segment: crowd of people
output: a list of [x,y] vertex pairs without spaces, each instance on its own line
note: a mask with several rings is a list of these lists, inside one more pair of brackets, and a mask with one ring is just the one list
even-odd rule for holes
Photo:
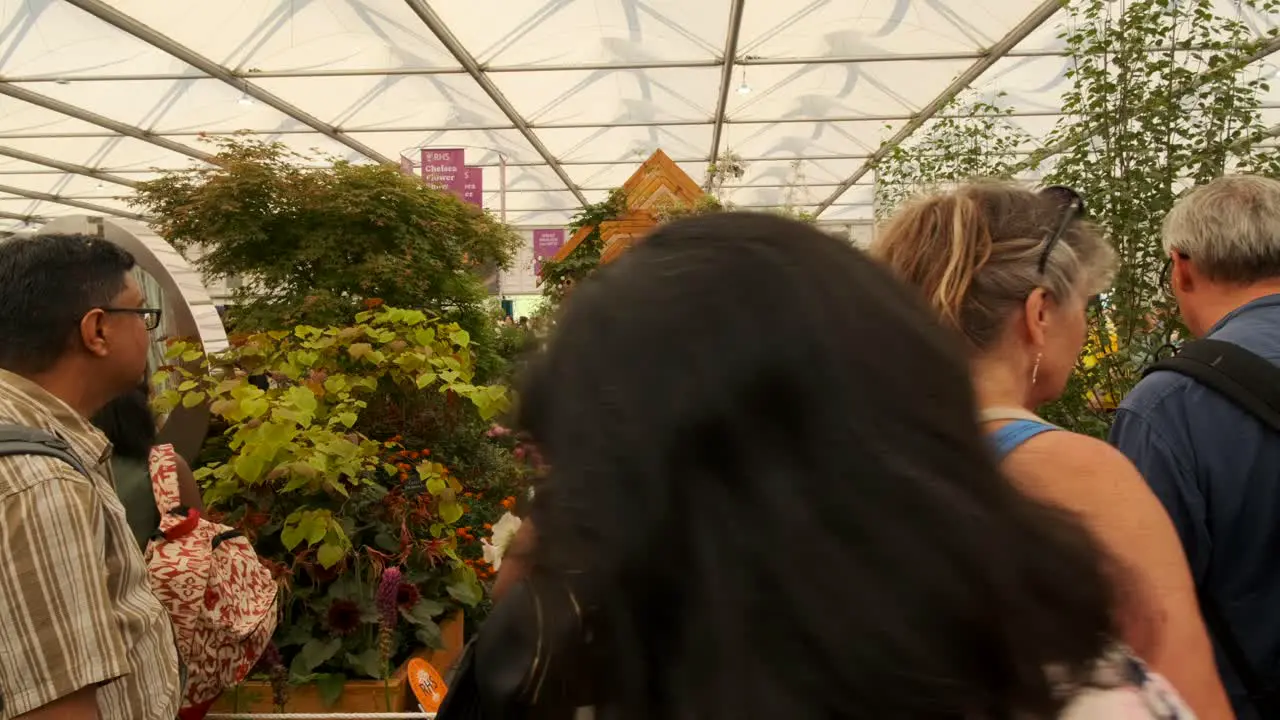
[[[1208,372],[1158,366],[1122,401],[1108,443],[1054,426],[1035,411],[1063,394],[1086,339],[1088,307],[1117,271],[1115,253],[1077,192],[979,181],[917,198],[880,228],[868,252],[788,218],[731,212],[672,221],[574,288],[545,344],[529,360],[517,419],[549,465],[495,588],[495,606],[454,675],[439,718],[653,719],[828,718],[1151,720],[1280,718],[1280,435],[1279,418],[1280,358],[1280,180],[1231,175],[1182,197],[1164,223],[1165,281],[1192,336],[1184,360],[1214,349]],[[172,719],[178,716],[184,681],[169,616],[150,587],[141,549],[157,515],[127,513],[121,498],[140,491],[140,465],[155,435],[139,384],[158,310],[146,308],[127,253],[96,237],[50,235],[0,243],[0,554],[0,718]],[[52,436],[71,456],[31,452],[31,442]],[[183,479],[183,505],[199,506],[194,482]]]

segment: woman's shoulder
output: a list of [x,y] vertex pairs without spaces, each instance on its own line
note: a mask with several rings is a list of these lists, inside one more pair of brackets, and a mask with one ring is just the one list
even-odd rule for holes
[[1160,676],[1148,670],[1144,663],[1123,646],[1114,646],[1098,662],[1087,682],[1079,685],[1061,687],[1060,691],[1070,698],[1058,720],[1194,720],[1195,716],[1169,684]]
[[1077,473],[1114,475],[1120,473],[1137,475],[1137,469],[1125,455],[1103,440],[1060,428],[1054,427],[1052,431],[1042,432],[1031,438],[1009,455],[1009,460],[1016,464],[1033,464],[1045,468],[1043,460],[1052,458],[1051,466],[1055,472],[1069,471]]

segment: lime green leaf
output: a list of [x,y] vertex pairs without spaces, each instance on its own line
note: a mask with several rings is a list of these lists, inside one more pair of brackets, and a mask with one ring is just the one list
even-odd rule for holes
[[317,554],[317,559],[321,566],[326,569],[330,568],[339,563],[346,556],[346,552],[339,546],[327,542],[320,545]]
[[305,534],[303,530],[302,523],[303,514],[300,512],[296,512],[287,517],[279,538],[287,550],[292,550],[298,546],[305,538]]
[[462,517],[463,513],[462,506],[455,501],[450,502],[441,502],[439,505],[439,514],[441,519],[447,524],[451,524],[455,523]]
[[450,338],[452,342],[460,347],[465,348],[470,345],[470,336],[468,332],[459,328],[451,334]]
[[358,419],[357,414],[353,412],[344,412],[337,415],[338,422],[347,428],[352,428]]
[[197,407],[204,403],[206,399],[205,392],[189,392],[183,396],[182,403],[183,407],[189,409]]
[[448,594],[461,604],[472,607],[478,604],[483,596],[483,591],[473,571],[468,568],[459,568],[454,570],[447,588]]
[[353,343],[347,350],[349,356],[353,359],[358,360],[369,355],[373,350],[372,346],[368,343]]
[[350,491],[336,478],[330,477],[325,479],[325,486],[345,497],[350,497]]
[[263,476],[265,469],[265,462],[263,458],[259,456],[251,454],[242,454],[233,461],[233,465],[236,475],[247,483],[252,484],[258,482]]
[[308,543],[314,545],[319,543],[324,540],[329,528],[330,513],[327,511],[319,511],[310,514],[305,522],[305,535]]
[[432,372],[424,372],[417,377],[416,382],[417,389],[424,389],[436,381],[438,377],[436,373]]

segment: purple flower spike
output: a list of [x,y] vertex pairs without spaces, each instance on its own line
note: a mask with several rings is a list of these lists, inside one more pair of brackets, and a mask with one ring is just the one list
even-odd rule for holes
[[398,568],[390,567],[383,571],[378,589],[376,600],[377,607],[383,626],[391,627],[395,625],[398,612],[398,605],[397,601],[399,589],[402,582],[402,573]]

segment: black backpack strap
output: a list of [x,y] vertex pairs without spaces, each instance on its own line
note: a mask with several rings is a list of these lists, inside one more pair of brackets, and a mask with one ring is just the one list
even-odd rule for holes
[[1158,362],[1145,370],[1144,375],[1157,371],[1172,371],[1191,378],[1220,394],[1276,431],[1280,433],[1280,367],[1238,345],[1223,341],[1207,339],[1189,342],[1173,357]]
[[[1221,395],[1265,424],[1274,431],[1280,432],[1280,368],[1268,360],[1236,344],[1217,340],[1206,339],[1187,343],[1177,355],[1154,364],[1145,371],[1144,375],[1157,371],[1171,371],[1187,376]],[[1280,718],[1280,692],[1273,683],[1264,680],[1245,654],[1229,624],[1221,606],[1202,586],[1197,591],[1204,619],[1245,688],[1249,697],[1264,718]]]
[[87,477],[91,474],[67,442],[46,431],[20,425],[0,424],[0,457],[20,455],[42,456],[56,459],[69,465],[80,474]]

